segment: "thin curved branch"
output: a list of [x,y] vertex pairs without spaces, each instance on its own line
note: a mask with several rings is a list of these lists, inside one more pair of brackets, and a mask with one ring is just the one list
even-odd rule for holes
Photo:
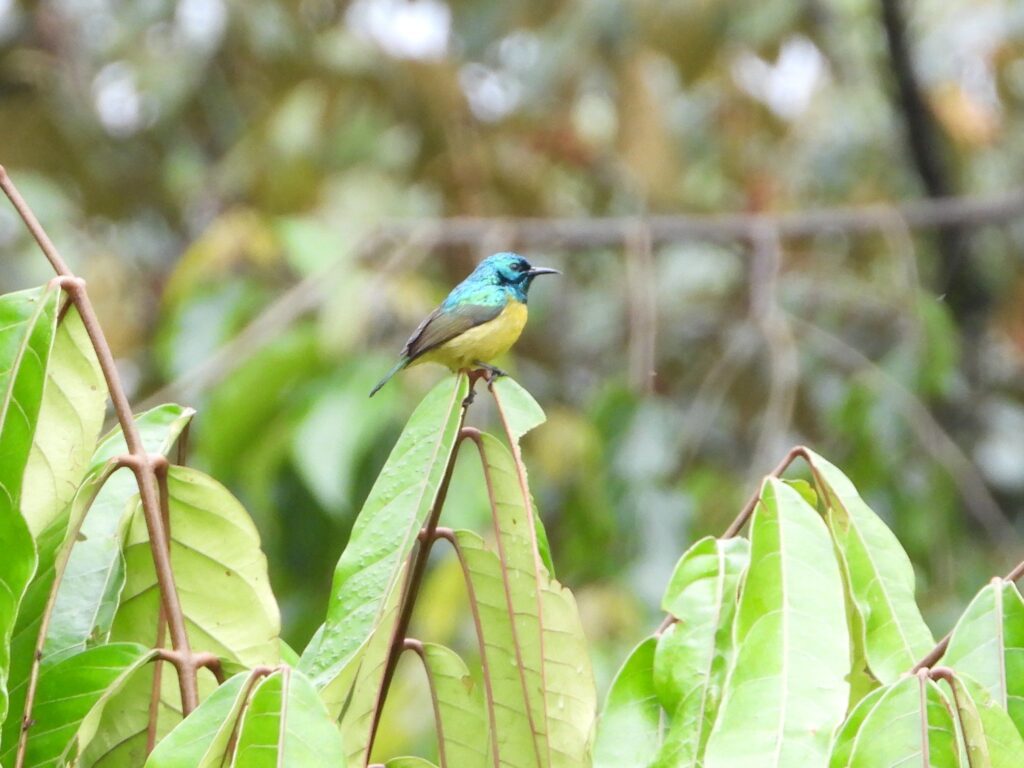
[[493,688],[482,624],[475,592],[468,564],[454,531],[449,528],[437,527],[434,532],[434,541],[441,539],[449,542],[455,552],[462,571],[477,638],[486,697],[489,722],[491,747],[494,766],[501,766]]
[[420,660],[426,676],[431,697],[432,707],[434,715],[438,746],[438,755],[441,768],[448,768],[445,745],[444,730],[439,701],[435,680],[427,660],[425,650],[422,642],[412,638],[405,638],[402,647],[402,651],[412,651]]
[[5,170],[0,165],[0,187],[11,201],[47,259],[62,281],[62,286],[77,309],[103,374],[131,459],[130,465],[136,477],[143,511],[149,535],[151,551],[163,606],[167,615],[174,647],[182,656],[184,664],[177,668],[183,713],[187,716],[198,704],[197,679],[179,596],[175,585],[167,535],[162,521],[156,473],[158,462],[146,452],[111,350],[87,293],[84,280],[74,275]]
[[837,336],[812,323],[791,315],[790,321],[822,354],[849,369],[862,371],[881,388],[887,391],[902,412],[912,430],[916,433],[922,448],[947,470],[956,483],[967,510],[994,541],[1002,545],[1015,540],[1016,532],[989,491],[977,468],[915,395],[869,358]]
[[459,434],[448,461],[438,492],[424,528],[420,533],[416,548],[410,555],[411,564],[405,585],[399,616],[395,626],[390,644],[381,685],[373,711],[373,717],[367,749],[367,755],[371,752],[377,733],[384,704],[395,672],[426,568],[435,531],[444,505],[464,431],[463,426],[469,406],[472,402],[476,381],[483,375],[484,371],[472,371],[467,374],[469,378],[469,394],[460,407]]

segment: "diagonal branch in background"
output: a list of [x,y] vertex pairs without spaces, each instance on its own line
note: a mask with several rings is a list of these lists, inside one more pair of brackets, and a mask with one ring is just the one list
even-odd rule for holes
[[63,279],[65,289],[75,305],[97,357],[128,449],[127,462],[136,476],[163,608],[168,620],[175,656],[174,663],[178,674],[183,712],[186,716],[198,705],[197,658],[191,650],[180,601],[174,580],[167,533],[163,523],[157,478],[157,460],[166,461],[163,457],[154,457],[146,452],[112,353],[87,293],[84,281],[74,275],[1,165],[0,185],[57,274]]
[[956,484],[966,509],[976,521],[1001,548],[1016,540],[1016,532],[989,490],[977,467],[936,419],[923,402],[901,383],[872,360],[840,338],[814,324],[791,315],[789,320],[821,354],[851,371],[863,373],[873,385],[888,392],[926,452],[939,464],[944,467]]

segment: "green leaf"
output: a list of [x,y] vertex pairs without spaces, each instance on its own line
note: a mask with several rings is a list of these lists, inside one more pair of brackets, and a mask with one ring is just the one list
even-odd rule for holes
[[649,637],[635,647],[613,680],[598,722],[594,751],[594,768],[646,768],[653,761],[661,745],[661,706],[654,688],[654,663],[657,638]]
[[405,588],[405,576],[407,569],[404,563],[396,577],[396,585],[385,601],[381,614],[381,625],[390,629],[371,634],[357,653],[358,665],[350,665],[319,692],[329,711],[334,718],[344,708],[341,724],[348,762],[353,765],[364,765],[368,762],[370,737],[375,711],[381,703],[379,699],[393,635],[392,630],[397,620]]
[[828,531],[817,512],[791,487],[773,478],[766,481],[751,524],[751,561],[735,618],[736,656],[729,670],[719,714],[707,745],[704,764],[707,768],[755,766],[823,765],[828,753],[830,733],[844,718],[848,694],[849,644],[843,601],[843,585]]
[[238,724],[249,697],[260,678],[253,673],[240,672],[221,685],[194,711],[157,744],[145,763],[145,768],[220,768],[225,762],[232,734]]
[[[277,605],[269,584],[266,559],[261,550],[258,531],[241,504],[221,485],[200,471],[173,465],[168,474],[172,566],[192,647],[216,654],[229,670],[278,664],[280,621]],[[123,597],[112,627],[112,639],[155,644],[160,599],[142,507],[137,507],[125,541],[126,580]]]
[[403,756],[388,760],[386,764],[386,768],[438,768],[434,764],[429,761],[419,757],[413,756]]
[[335,768],[346,765],[341,737],[337,727],[329,716],[314,687],[300,671],[286,667],[266,678],[257,687],[244,714],[232,767],[241,768],[278,768],[282,766],[293,766]]
[[[87,475],[75,503],[83,507],[79,513],[72,512],[69,520],[59,520],[47,530],[57,529],[68,534],[62,546],[74,546],[62,578],[45,648],[46,660],[51,661],[82,649],[90,642],[102,641],[109,633],[124,583],[124,565],[121,550],[125,526],[135,506],[131,502],[138,492],[134,472],[127,468],[118,469],[104,481],[105,474],[112,469],[109,462],[128,451],[119,426],[103,438],[94,455]],[[194,409],[166,403],[134,417],[146,452],[166,457],[195,414]],[[98,487],[100,492],[89,505],[88,498]],[[88,516],[81,520],[87,508]]]
[[435,714],[440,724],[439,760],[442,768],[490,768],[490,755],[489,724],[486,716],[482,686],[476,683],[462,659],[453,651],[444,646],[431,643],[424,643],[422,656],[436,709]]
[[509,376],[502,376],[492,385],[499,403],[503,416],[507,422],[511,439],[516,442],[525,434],[545,422],[546,418],[543,410],[529,392]]
[[829,765],[835,767],[848,765],[851,752],[854,746],[858,732],[865,719],[871,712],[881,697],[887,693],[888,688],[879,687],[867,694],[851,709],[850,713],[837,733],[832,748]]
[[[487,702],[492,725],[492,746],[496,743],[501,765],[514,768],[581,765],[587,760],[596,697],[587,651],[572,595],[554,580],[526,578],[507,564],[517,558],[510,555],[505,541],[506,566],[478,535],[465,531],[457,531],[459,551],[469,575],[470,598],[480,619],[483,670],[490,681]],[[536,600],[539,582],[544,620],[542,631]]]
[[[861,701],[838,733],[829,763],[830,768],[895,768],[913,765],[926,765],[932,768],[960,768],[959,749],[951,706],[939,687],[925,676],[907,676],[888,686],[872,692]],[[929,759],[924,763],[926,753]]]
[[47,364],[54,335],[59,292],[54,286],[0,296],[0,549],[4,553],[0,560],[0,721],[4,720],[8,707],[7,685],[11,653],[11,640],[20,603],[36,567],[36,553],[30,532],[19,511],[23,476],[29,457],[42,401]]
[[496,744],[501,768],[541,768],[543,764],[537,739],[544,739],[543,721],[534,720],[540,693],[536,670],[528,670],[518,657],[516,633],[509,611],[508,598],[500,560],[476,533],[460,530],[455,533],[463,564],[468,573],[469,597],[479,618],[482,637],[481,658],[483,675],[491,681],[487,696],[488,713],[491,723],[492,745]]
[[497,537],[495,549],[501,566],[505,608],[513,613],[510,641],[518,663],[522,664],[532,722],[543,766],[576,765],[588,755],[596,705],[596,696],[587,648],[574,598],[570,592],[552,578],[544,565],[535,531],[533,506],[528,487],[522,485],[512,453],[492,435],[482,434],[481,442],[486,484],[492,494],[491,503]]
[[[40,676],[32,716],[33,724],[29,732],[24,768],[68,764],[93,737],[104,707],[111,698],[138,669],[153,659],[155,652],[143,646],[129,643],[118,643],[91,648],[47,668]],[[12,739],[6,746],[0,761],[5,765],[13,765],[17,741]]]
[[[275,666],[279,661],[279,614],[269,583],[258,534],[244,508],[223,486],[197,470],[172,465],[168,479],[172,565],[191,646],[218,655],[228,673],[260,665]],[[123,595],[111,629],[111,640],[156,645],[160,600],[145,522],[137,505],[125,539],[126,578]],[[134,766],[144,763],[149,706],[153,682],[152,667],[138,674],[113,703],[111,720],[105,722],[102,737],[89,746],[87,763],[108,766]],[[157,733],[162,737],[181,721],[180,694],[173,672],[162,674]],[[216,683],[206,671],[200,677],[200,699],[213,692]]]
[[954,628],[942,663],[980,683],[997,702],[1007,710],[1020,731],[1024,734],[1024,599],[1014,583],[996,579],[980,591],[968,606]]
[[675,569],[662,603],[662,608],[681,620],[668,627],[658,640],[653,670],[655,688],[662,705],[672,718],[657,764],[668,766],[699,765],[717,713],[727,669],[733,654],[732,633],[739,583],[749,562],[749,542],[744,538],[718,539],[708,537],[695,543],[681,558]]
[[968,755],[968,768],[1019,768],[1024,757],[1024,740],[1004,708],[979,684],[970,679],[955,675],[952,684],[954,699],[960,718],[961,729]]
[[21,500],[21,511],[32,532],[36,536],[61,514],[74,495],[88,468],[90,458],[95,450],[104,419],[107,393],[102,373],[92,345],[76,309],[72,305],[58,326],[49,359],[42,403],[31,451],[24,475],[24,486],[33,490]]
[[354,526],[347,546],[336,567],[325,627],[315,644],[311,643],[304,653],[301,666],[319,688],[325,687],[357,661],[360,650],[374,632],[389,633],[391,628],[384,624],[384,608],[389,596],[396,587],[398,575],[432,509],[454,447],[462,417],[461,406],[468,392],[467,378],[462,375],[445,379],[427,395],[412,415],[372,489]]
[[827,501],[829,527],[846,567],[850,591],[860,612],[864,627],[864,645],[870,670],[882,683],[890,683],[912,667],[936,644],[914,600],[914,569],[895,535],[861,498],[848,478],[834,466],[812,451],[807,452],[815,477],[822,484],[821,495]]
[[[22,602],[11,644],[11,673],[16,682],[11,691],[12,711],[23,712],[26,687],[38,640],[42,620],[57,581],[58,594],[50,615],[42,665],[47,666],[84,649],[87,643],[105,639],[120,592],[121,580],[112,576],[122,576],[119,536],[109,546],[96,535],[90,536],[102,523],[104,517],[116,513],[115,524],[124,516],[124,507],[136,489],[134,477],[129,469],[112,474],[114,458],[126,451],[123,437],[119,430],[106,436],[95,451],[84,480],[69,506],[37,538],[39,565]],[[178,406],[162,406],[137,417],[136,422],[147,450],[152,453],[166,453],[193,412]],[[2,743],[17,738],[20,720],[11,716],[4,724]]]

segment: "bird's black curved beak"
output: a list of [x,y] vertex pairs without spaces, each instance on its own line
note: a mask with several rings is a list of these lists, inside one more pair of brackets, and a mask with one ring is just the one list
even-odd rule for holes
[[559,270],[553,268],[541,267],[535,267],[528,270],[527,275],[531,277],[534,277],[538,275],[551,274],[562,274]]

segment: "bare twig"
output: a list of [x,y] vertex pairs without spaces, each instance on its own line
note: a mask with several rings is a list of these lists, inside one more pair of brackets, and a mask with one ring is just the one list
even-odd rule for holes
[[754,472],[760,471],[784,445],[783,440],[792,420],[799,374],[799,362],[796,346],[785,314],[778,305],[777,288],[781,269],[782,253],[778,232],[770,222],[763,220],[755,229],[751,241],[753,250],[750,284],[750,314],[754,324],[758,326],[765,341],[769,360],[769,390],[760,430],[752,456],[751,466]]
[[655,287],[657,279],[656,266],[650,236],[644,221],[640,218],[626,241],[626,284],[627,302],[629,377],[632,388],[639,393],[653,392],[656,373],[657,298]]
[[685,441],[680,453],[678,474],[683,475],[709,433],[731,387],[744,364],[751,355],[757,342],[750,328],[741,323],[731,334],[725,344],[725,348],[720,357],[713,363],[692,397],[683,420],[684,427],[682,431]]
[[179,596],[174,581],[167,536],[161,516],[156,471],[158,464],[167,459],[148,455],[142,441],[112,353],[88,296],[84,281],[73,274],[4,170],[0,165],[0,186],[11,201],[44,254],[60,277],[64,279],[64,287],[77,309],[102,371],[130,456],[126,463],[136,476],[162,603],[167,615],[174,648],[181,654],[182,663],[178,670],[183,712],[187,716],[198,704],[197,679]]
[[[998,195],[952,197],[888,204],[828,208],[776,214],[680,214],[647,216],[645,220],[653,246],[681,241],[732,241],[749,239],[760,222],[769,221],[784,239],[804,238],[824,232],[842,232],[850,234],[876,233],[888,226],[894,213],[903,218],[911,229],[933,229],[953,223],[971,226],[1003,223],[1024,217],[1024,188],[1016,188]],[[507,227],[509,245],[522,248],[541,247],[580,250],[619,246],[636,226],[635,216],[597,218],[448,218],[437,223],[436,247],[473,246],[499,223]],[[399,241],[424,224],[419,221],[393,220],[382,225],[379,232]]]
[[878,386],[888,392],[917,436],[922,448],[947,470],[956,483],[966,508],[992,539],[1004,546],[1015,540],[1016,534],[973,463],[937,421],[925,405],[909,390],[861,352],[838,337],[805,320],[790,315],[790,322],[815,346],[819,353],[850,369],[862,371]]
[[[750,240],[767,223],[782,239],[810,237],[823,231],[865,234],[891,230],[894,219],[913,229],[931,229],[952,222],[970,226],[1001,223],[1024,217],[1024,187],[997,196],[948,198],[889,205],[832,208],[780,214],[693,214],[649,216],[642,221],[650,249],[666,243],[697,240],[714,241]],[[390,243],[405,243],[384,265],[383,275],[394,269],[409,250],[425,253],[432,249],[460,247],[478,248],[482,243],[497,243],[498,233],[504,238],[500,247],[540,247],[579,250],[619,246],[637,234],[636,217],[541,219],[519,218],[451,218],[440,220],[394,220],[383,223],[370,233],[356,249],[364,262]],[[206,360],[145,399],[141,405],[147,407],[201,392],[218,382],[304,314],[318,307],[330,293],[328,276],[347,260],[339,260],[296,284],[268,306],[250,325]]]

